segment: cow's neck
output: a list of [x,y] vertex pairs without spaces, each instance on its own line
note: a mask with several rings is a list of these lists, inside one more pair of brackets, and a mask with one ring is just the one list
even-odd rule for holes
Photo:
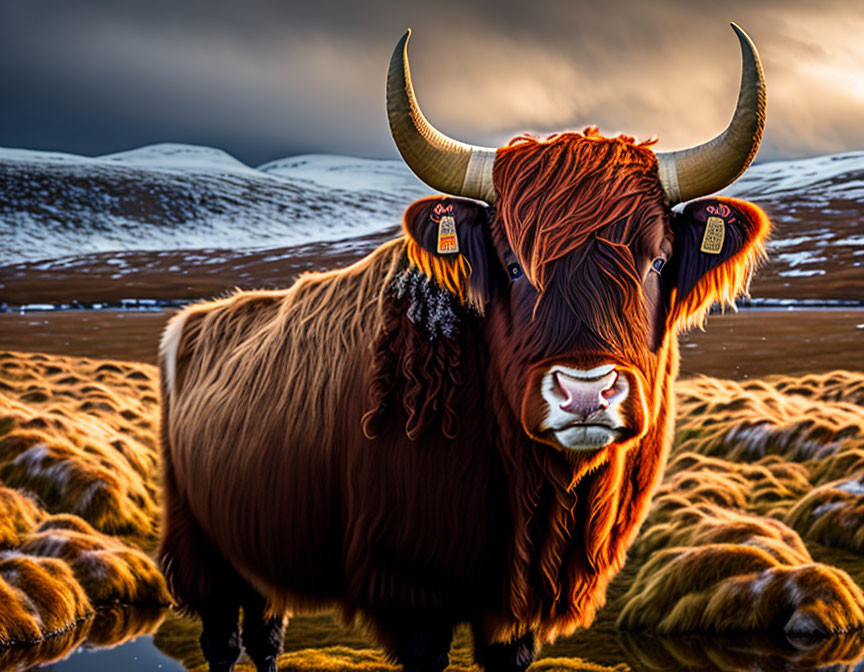
[[503,399],[493,394],[492,404],[497,409],[498,447],[507,481],[511,523],[509,566],[506,574],[508,604],[503,607],[514,620],[547,634],[589,625],[604,598],[606,585],[620,565],[622,540],[617,525],[625,458],[621,452],[595,453],[586,459],[574,460],[561,451],[530,439]]

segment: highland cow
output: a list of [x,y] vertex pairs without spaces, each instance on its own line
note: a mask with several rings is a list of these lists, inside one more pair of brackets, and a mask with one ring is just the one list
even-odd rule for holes
[[753,159],[763,132],[765,89],[759,57],[747,36],[735,26],[745,61],[737,109],[725,133],[699,147],[661,155],[626,136],[605,138],[593,128],[539,139],[523,135],[499,150],[463,145],[439,133],[422,115],[415,99],[407,59],[407,33],[394,52],[388,79],[388,112],[394,140],[409,166],[431,186],[450,195],[424,198],[406,209],[403,234],[347,269],[303,275],[289,290],[244,292],[187,308],[170,321],[161,344],[165,517],[161,554],[166,575],[179,603],[203,618],[202,648],[212,670],[230,670],[239,653],[238,614],[244,608],[244,645],[259,670],[273,670],[286,612],[336,607],[346,621],[363,623],[405,670],[443,670],[455,624],[473,627],[476,660],[488,670],[525,670],[541,643],[590,624],[644,517],[671,439],[679,329],[700,323],[714,302],[729,303],[744,290],[764,251],[769,221],[755,205],[728,198],[696,199],[730,184]]

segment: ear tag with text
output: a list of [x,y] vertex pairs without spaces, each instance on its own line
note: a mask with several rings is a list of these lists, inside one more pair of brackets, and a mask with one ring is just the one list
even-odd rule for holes
[[442,215],[438,221],[437,254],[455,254],[459,252],[459,247],[455,223],[455,218],[451,215]]
[[708,254],[720,254],[722,249],[725,238],[725,222],[723,218],[716,216],[709,216],[707,222],[701,245],[701,251]]

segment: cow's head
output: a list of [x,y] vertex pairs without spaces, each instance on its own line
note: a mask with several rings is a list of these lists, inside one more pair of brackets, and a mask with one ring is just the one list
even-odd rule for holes
[[[735,25],[745,59],[738,105],[730,126],[716,139],[695,148],[660,155],[629,137],[604,138],[594,130],[558,134],[543,140],[524,136],[497,150],[468,146],[445,137],[427,122],[416,103],[408,66],[406,33],[394,52],[388,79],[388,111],[392,133],[406,162],[422,180],[454,197],[431,197],[414,203],[406,212],[405,223],[410,258],[419,269],[483,315],[493,383],[530,437],[584,460],[604,446],[635,443],[655,419],[677,365],[676,335],[681,328],[700,323],[713,302],[727,302],[745,290],[753,267],[762,256],[769,225],[761,211],[749,203],[727,198],[699,198],[729,185],[751,163],[761,139],[765,105],[763,73],[754,45]],[[679,213],[672,206],[690,200]]]

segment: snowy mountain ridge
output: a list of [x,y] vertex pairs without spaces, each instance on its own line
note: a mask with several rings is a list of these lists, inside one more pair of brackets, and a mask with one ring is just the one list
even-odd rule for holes
[[252,169],[221,150],[203,147],[165,144],[94,158],[64,154],[0,148],[0,237],[9,242],[0,248],[0,265],[109,251],[203,249],[263,249],[364,236],[398,226],[406,205],[431,191],[398,161],[315,155],[296,156]]
[[[217,148],[162,143],[100,157],[0,148],[0,234],[6,242],[0,249],[0,266],[95,253],[173,250],[253,250],[358,238],[397,229],[405,206],[431,191],[399,160],[375,160],[344,156],[311,154],[284,158],[253,169]],[[864,151],[754,165],[724,194],[753,200],[767,208],[777,223],[801,226],[802,217],[857,218],[864,198]],[[839,231],[806,230],[802,242],[825,243],[839,236],[857,246],[864,243]],[[785,241],[774,241],[781,249]]]

